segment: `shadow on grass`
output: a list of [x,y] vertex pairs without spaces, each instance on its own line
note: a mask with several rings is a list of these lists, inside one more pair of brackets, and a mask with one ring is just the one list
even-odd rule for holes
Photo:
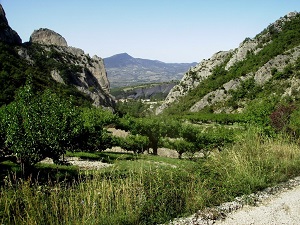
[[11,181],[13,183],[20,179],[26,180],[30,179],[32,182],[42,184],[54,184],[62,182],[69,184],[73,183],[77,181],[81,178],[78,167],[72,166],[65,166],[57,165],[43,164],[39,163],[32,167],[26,171],[25,175],[22,173],[20,165],[13,163],[9,161],[4,162],[0,163],[0,186],[4,185],[7,180]]
[[139,159],[141,157],[137,154],[128,153],[114,152],[78,152],[70,153],[71,152],[67,153],[67,156],[71,156],[78,157],[85,160],[96,161],[100,161],[104,163],[108,163],[112,164],[116,162],[117,161],[131,161]]
[[[65,165],[60,165],[39,163],[27,170],[25,175],[22,173],[20,165],[13,163],[9,161],[5,161],[0,163],[0,186],[5,185],[5,180],[16,181],[19,179],[29,179],[35,183],[44,184],[51,185],[49,184],[65,183],[66,185],[84,181],[88,175],[90,179],[92,175],[82,174],[77,166]],[[127,153],[105,152],[95,152],[91,153],[83,152],[76,152],[74,153],[67,153],[66,157],[67,156],[71,156],[78,157],[85,160],[95,161],[99,161],[112,164],[118,161],[131,161],[136,160],[140,158],[140,156],[136,154]],[[107,177],[106,173],[102,173]],[[116,175],[119,176],[120,174]]]

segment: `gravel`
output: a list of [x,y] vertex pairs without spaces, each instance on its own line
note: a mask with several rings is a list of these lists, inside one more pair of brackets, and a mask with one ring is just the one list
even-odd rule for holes
[[211,208],[207,208],[194,214],[187,218],[179,218],[166,224],[173,225],[234,225],[240,224],[245,225],[257,225],[284,224],[295,225],[300,223],[300,177],[297,177],[288,181],[266,189],[262,191],[245,196],[237,197],[234,201],[230,202],[224,203],[219,206]]

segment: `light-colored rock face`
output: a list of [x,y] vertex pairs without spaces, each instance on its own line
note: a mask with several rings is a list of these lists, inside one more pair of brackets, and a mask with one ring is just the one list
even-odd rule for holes
[[[234,53],[231,58],[227,64],[225,68],[227,71],[231,67],[236,63],[245,59],[248,53],[253,51],[256,50],[259,43],[258,41],[254,39],[255,40],[249,39],[240,44],[239,48],[237,48],[234,52]],[[258,52],[257,50],[256,53]]]
[[32,34],[30,38],[30,42],[35,43],[46,45],[51,45],[67,47],[68,46],[66,40],[59,34],[49,29],[43,28],[42,28],[38,30],[35,30]]
[[[198,85],[212,74],[214,68],[222,63],[227,62],[224,68],[225,70],[229,70],[237,63],[246,59],[248,54],[257,54],[267,45],[272,42],[271,32],[281,32],[283,26],[286,22],[291,20],[300,13],[292,12],[276,21],[254,38],[246,38],[236,49],[226,52],[219,52],[213,55],[210,59],[201,61],[196,67],[191,69],[185,74],[180,83],[173,88],[161,106],[156,109],[156,114],[160,114],[174,102],[178,101],[179,98],[186,95],[191,90],[195,89]],[[195,112],[200,110],[215,103],[224,101],[230,97],[227,92],[230,90],[234,90],[240,86],[242,80],[250,77],[254,78],[256,84],[261,85],[265,84],[272,76],[272,70],[275,69],[280,72],[289,64],[293,64],[300,56],[300,46],[299,46],[281,55],[276,56],[259,69],[254,74],[248,74],[243,78],[232,80],[223,85],[221,88],[208,94],[198,101],[190,110]]]
[[[103,59],[97,56],[95,56],[92,58],[82,50],[77,48],[71,47],[60,47],[58,46],[53,48],[59,52],[66,55],[74,55],[71,58],[71,63],[78,66],[82,67],[82,71],[74,75],[74,84],[78,90],[88,95],[92,99],[95,106],[102,106],[111,107],[115,105],[114,97],[110,95],[110,85],[107,76],[104,64]],[[59,77],[59,73],[56,72],[51,75],[56,81],[61,83]]]
[[171,104],[177,101],[179,97],[185,96],[188,92],[188,91],[197,87],[200,83],[202,81],[208,78],[212,73],[214,69],[215,68],[225,62],[227,58],[232,52],[233,51],[221,51],[217,53],[216,53],[209,59],[201,61],[198,65],[190,69],[184,76],[179,84],[174,86],[170,92],[162,105],[156,109],[156,114],[159,114]]
[[254,78],[257,84],[262,85],[268,81],[272,76],[272,69],[277,69],[277,71],[282,72],[285,67],[289,64],[293,64],[300,56],[300,46],[298,46],[286,52],[285,54],[279,55],[269,61],[262,67],[256,72]]
[[[46,55],[49,52],[57,52],[61,57],[58,59],[53,59],[63,64],[76,66],[81,69],[73,74],[71,81],[66,82],[61,75],[58,68],[53,68],[50,75],[53,79],[59,83],[67,85],[73,85],[80,91],[87,95],[92,99],[95,106],[100,106],[113,108],[115,104],[114,97],[110,95],[110,85],[107,76],[104,64],[103,59],[97,56],[92,58],[81,49],[68,46],[66,40],[59,34],[48,29],[40,29],[32,33],[30,41],[34,43],[41,44]],[[25,48],[19,48],[18,54],[32,64],[34,64],[34,60],[30,56]]]
[[11,44],[21,44],[22,42],[22,41],[18,34],[13,30],[12,30],[7,21],[5,12],[1,4],[0,5],[0,41]]

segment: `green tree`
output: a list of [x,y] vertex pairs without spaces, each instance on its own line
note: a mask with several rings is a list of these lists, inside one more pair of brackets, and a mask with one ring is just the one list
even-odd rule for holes
[[53,93],[50,90],[46,90],[41,96],[35,96],[30,83],[21,88],[16,97],[16,100],[2,109],[2,117],[5,147],[9,149],[14,154],[16,161],[22,165],[23,173],[25,168],[33,165],[46,157],[50,157],[56,162],[58,162],[61,155],[65,153],[67,148],[71,148],[71,140],[79,134],[80,130],[80,123],[78,110],[66,100],[61,99],[58,95]]
[[104,150],[111,147],[114,143],[114,139],[110,133],[104,128],[107,125],[114,123],[117,117],[111,112],[103,110],[99,108],[92,107],[90,108],[83,108],[81,111],[80,117],[82,121],[82,129],[79,135],[73,142],[74,146],[82,151],[87,151]]
[[149,148],[152,148],[154,156],[155,155],[157,155],[157,151],[159,146],[160,146],[160,142],[161,138],[166,137],[178,137],[179,133],[180,123],[174,120],[161,117],[151,117],[147,118],[142,118],[136,119],[132,125],[132,128],[129,130],[134,134],[139,134],[148,137],[149,141]]
[[183,139],[173,139],[175,140],[170,139],[166,139],[165,142],[164,146],[168,148],[176,150],[179,155],[179,159],[181,159],[183,154],[184,153],[188,152],[190,153],[194,153],[196,148],[194,144]]
[[147,150],[149,145],[149,141],[148,137],[140,135],[136,134],[138,135],[128,135],[128,136],[124,138],[120,138],[119,144],[121,148],[122,148],[128,151],[132,151],[135,153],[142,153],[146,150]]

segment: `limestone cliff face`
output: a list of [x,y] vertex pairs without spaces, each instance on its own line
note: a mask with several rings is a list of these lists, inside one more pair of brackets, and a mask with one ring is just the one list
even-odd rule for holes
[[225,62],[227,58],[231,55],[232,51],[222,52],[223,51],[216,53],[209,59],[201,61],[198,65],[190,69],[184,76],[178,85],[174,86],[170,92],[162,105],[156,109],[156,114],[160,114],[164,109],[168,108],[170,104],[177,101],[178,99],[179,98],[185,95],[191,90],[195,88],[203,81],[209,77],[212,73],[213,69]]
[[49,29],[46,28],[42,28],[38,30],[35,30],[32,34],[30,38],[30,42],[35,43],[47,45],[53,45],[66,47],[68,46],[66,40],[59,34]]
[[[257,55],[266,46],[272,42],[272,33],[277,33],[281,32],[283,27],[287,22],[292,20],[300,14],[296,12],[292,12],[281,18],[270,25],[253,39],[247,38],[240,44],[238,48],[224,52],[219,52],[215,54],[209,59],[201,61],[197,66],[189,70],[184,76],[180,83],[173,88],[161,106],[156,109],[156,114],[160,114],[167,108],[175,102],[179,101],[180,97],[187,95],[190,91],[194,89],[212,75],[212,71],[218,66],[222,66],[227,72],[237,63],[246,59],[249,54]],[[206,95],[197,101],[188,111],[196,112],[208,106],[228,100],[231,96],[229,91],[238,89],[242,82],[253,77],[256,84],[263,85],[272,78],[272,70],[282,72],[285,67],[294,63],[300,56],[300,46],[297,46],[271,59],[256,71],[248,74],[244,74],[224,84],[216,90],[206,94]]]
[[1,4],[0,5],[0,41],[10,44],[21,44],[22,42],[22,41],[18,34],[13,30],[12,30],[7,21],[5,12]]
[[[110,95],[110,85],[107,76],[104,64],[103,59],[97,56],[91,57],[81,49],[73,47],[67,45],[67,41],[59,34],[51,30],[44,28],[42,28],[33,32],[30,38],[30,43],[39,45],[43,50],[42,54],[48,57],[48,55],[52,55],[52,60],[54,60],[63,67],[77,67],[76,71],[71,70],[71,74],[67,81],[63,78],[62,71],[58,68],[53,68],[50,74],[54,80],[60,83],[68,85],[70,84],[75,86],[80,91],[87,95],[92,99],[95,106],[100,106],[114,108],[115,104],[114,97]],[[25,49],[19,51],[19,55],[32,63],[35,61]]]
[[[18,34],[9,27],[4,10],[0,3],[0,42],[4,42],[12,45],[20,57],[26,60],[30,66],[39,66],[38,63],[42,63],[54,65],[49,72],[49,65],[44,72],[49,74],[54,80],[65,85],[74,85],[78,90],[87,95],[92,99],[95,106],[100,106],[114,109],[115,103],[114,97],[110,95],[110,87],[106,72],[102,58],[95,56],[92,58],[82,50],[80,49],[68,46],[67,42],[64,37],[54,31],[46,28],[42,28],[34,31],[31,36],[29,43],[23,44],[21,39]],[[49,64],[45,63],[45,61],[49,61]]]

